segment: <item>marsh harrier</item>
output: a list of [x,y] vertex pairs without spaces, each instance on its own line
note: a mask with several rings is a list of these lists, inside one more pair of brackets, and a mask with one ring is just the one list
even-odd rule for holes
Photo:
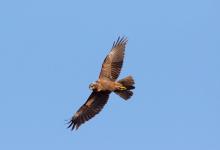
[[87,100],[79,109],[74,115],[69,122],[69,124],[68,128],[75,129],[73,128],[78,129],[80,125],[84,123],[93,117],[100,112],[106,103],[107,103],[110,93],[113,92],[115,93],[125,100],[127,100],[134,94],[131,90],[135,88],[134,85],[134,81],[132,77],[133,76],[128,76],[122,79],[117,81],[117,79],[120,73],[122,66],[124,57],[125,47],[127,42],[127,38],[122,37],[122,38],[119,37],[116,42],[114,42],[111,50],[104,60],[98,80],[90,84],[89,88],[93,91]]

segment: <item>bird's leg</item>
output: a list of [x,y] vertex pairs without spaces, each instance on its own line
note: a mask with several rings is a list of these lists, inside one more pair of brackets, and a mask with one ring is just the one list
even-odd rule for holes
[[119,89],[120,90],[126,90],[128,89],[124,86],[120,86]]
[[127,90],[127,88],[120,83],[116,83],[115,85],[117,90],[122,90],[120,91]]

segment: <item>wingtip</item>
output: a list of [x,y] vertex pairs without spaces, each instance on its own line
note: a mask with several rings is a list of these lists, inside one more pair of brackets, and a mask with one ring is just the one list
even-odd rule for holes
[[126,45],[128,41],[128,38],[125,36],[120,37],[120,35],[117,40],[113,42],[113,44],[112,48],[116,46],[121,44]]
[[71,120],[67,122],[68,126],[67,128],[70,128],[71,132],[72,131],[75,129],[79,129],[74,127],[77,125],[75,124],[73,119],[71,119]]

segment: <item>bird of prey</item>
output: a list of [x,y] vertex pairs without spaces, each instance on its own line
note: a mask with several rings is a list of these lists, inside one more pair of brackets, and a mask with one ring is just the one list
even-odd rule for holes
[[113,44],[112,48],[110,52],[106,57],[104,60],[98,80],[90,84],[89,87],[92,92],[88,99],[87,100],[79,109],[70,120],[68,123],[69,124],[68,128],[71,128],[72,131],[75,127],[76,131],[80,126],[80,125],[84,123],[93,117],[101,111],[106,103],[107,103],[110,93],[113,92],[115,93],[125,100],[127,100],[134,94],[131,90],[135,88],[134,85],[134,81],[132,77],[133,76],[128,76],[122,79],[117,81],[117,79],[120,73],[123,63],[125,48],[127,42],[127,38],[123,37],[121,38],[119,37]]

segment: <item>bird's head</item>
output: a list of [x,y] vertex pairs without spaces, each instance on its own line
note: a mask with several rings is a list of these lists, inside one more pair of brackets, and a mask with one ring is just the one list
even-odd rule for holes
[[90,90],[96,90],[98,86],[99,85],[95,82],[94,82],[90,84],[89,87]]

